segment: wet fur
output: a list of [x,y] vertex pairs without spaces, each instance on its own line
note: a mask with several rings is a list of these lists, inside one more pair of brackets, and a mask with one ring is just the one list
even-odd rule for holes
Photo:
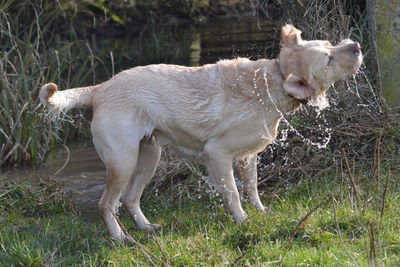
[[[333,82],[355,72],[361,64],[361,52],[355,56],[356,44],[350,41],[336,47],[325,41],[303,41],[298,30],[291,25],[282,27],[281,52],[278,60],[262,60],[254,61],[244,58],[225,60],[199,67],[188,67],[161,64],[138,67],[121,72],[100,85],[59,91],[56,85],[51,83],[43,86],[40,93],[40,100],[55,114],[77,107],[93,107],[91,130],[95,147],[106,167],[106,187],[99,203],[100,211],[112,237],[121,241],[130,240],[129,235],[124,232],[116,216],[117,207],[120,200],[140,229],[151,231],[160,226],[149,222],[140,210],[140,198],[145,187],[153,175],[159,161],[162,147],[168,145],[187,155],[202,159],[207,166],[211,182],[221,194],[228,211],[239,224],[247,217],[241,205],[233,174],[233,163],[235,163],[250,203],[260,210],[265,210],[257,192],[257,154],[275,139],[279,123],[284,114],[296,111],[301,105],[299,99],[322,97]],[[328,54],[337,60],[327,67]]]

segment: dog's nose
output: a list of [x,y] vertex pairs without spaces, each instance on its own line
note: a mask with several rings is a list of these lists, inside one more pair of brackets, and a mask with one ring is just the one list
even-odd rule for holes
[[361,47],[359,43],[358,42],[354,42],[352,45],[352,49],[357,55],[360,54],[361,50]]

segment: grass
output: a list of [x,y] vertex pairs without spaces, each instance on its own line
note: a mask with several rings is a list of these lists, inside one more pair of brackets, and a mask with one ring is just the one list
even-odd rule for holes
[[[397,121],[385,127],[387,119],[381,116],[379,102],[368,80],[369,73],[340,84],[330,91],[338,109],[330,110],[329,122],[343,128],[331,128],[343,139],[333,138],[329,148],[310,156],[310,149],[286,147],[287,152],[274,148],[274,158],[265,153],[266,166],[278,166],[274,169],[266,168],[260,176],[264,180],[273,181],[270,177],[280,180],[277,187],[264,193],[263,201],[271,210],[263,215],[245,204],[250,219],[240,226],[225,214],[219,197],[204,193],[201,186],[178,186],[185,169],[169,181],[159,180],[151,184],[143,207],[150,220],[163,226],[161,231],[149,234],[135,230],[131,221],[122,210],[120,219],[141,246],[121,244],[110,239],[100,217],[90,222],[77,213],[67,195],[52,181],[43,181],[36,184],[14,184],[4,179],[0,180],[0,266],[122,266],[171,265],[175,266],[208,265],[292,266],[296,265],[347,266],[395,266],[400,264],[399,193],[400,184],[396,176],[388,171],[387,164],[398,165],[398,145],[399,135]],[[39,162],[45,159],[47,150],[62,139],[75,133],[84,121],[77,119],[74,127],[63,127],[48,121],[36,98],[41,84],[52,80],[64,88],[95,82],[95,65],[104,62],[94,56],[89,45],[82,41],[65,42],[59,28],[51,26],[71,8],[63,7],[64,0],[55,8],[8,0],[0,4],[0,28],[2,45],[0,49],[0,165]],[[304,20],[303,27],[306,36],[334,40],[349,36],[360,35],[356,40],[363,41],[362,29],[351,28],[352,21],[338,1],[333,1],[334,9],[321,9],[328,1],[315,0],[306,5],[309,20]],[[138,50],[142,57],[134,60],[140,63],[181,60],[181,53],[170,52],[167,33],[150,27],[146,30],[151,39],[144,39]],[[296,117],[292,122],[298,128],[315,130],[303,122],[304,117]],[[163,187],[160,194],[152,194],[157,184]],[[353,88],[358,88],[362,96],[357,95]],[[286,154],[292,155],[296,160],[287,159]],[[273,159],[285,159],[282,164]],[[189,172],[189,180],[196,176]],[[317,133],[324,129],[315,128]],[[351,114],[344,117],[339,114]]]
[[[270,209],[268,213],[262,215],[246,203],[245,208],[251,218],[241,225],[235,224],[231,218],[225,214],[218,196],[208,195],[201,190],[181,192],[166,191],[160,195],[154,195],[145,202],[143,208],[150,220],[162,224],[162,229],[155,233],[145,233],[134,229],[134,225],[124,212],[119,212],[122,222],[131,234],[146,250],[130,244],[121,244],[110,239],[100,217],[90,222],[75,213],[66,196],[51,181],[37,185],[23,184],[14,184],[2,179],[0,189],[0,257],[2,266],[138,266],[159,265],[163,262],[175,266],[211,265],[284,266],[310,265],[315,266],[395,266],[400,264],[400,231],[398,227],[400,198],[398,192],[400,183],[393,175],[384,177],[388,182],[379,187],[367,175],[358,180],[359,204],[355,204],[355,196],[349,181],[339,175],[329,174],[283,188],[275,188],[263,201]],[[153,252],[154,257],[147,252]]]
[[38,100],[38,93],[42,84],[51,81],[59,83],[61,88],[67,88],[93,82],[96,65],[101,62],[92,54],[89,46],[72,34],[68,35],[67,30],[63,27],[67,24],[62,18],[65,11],[72,9],[68,5],[64,6],[60,3],[55,6],[35,5],[27,1],[8,0],[0,3],[0,31],[1,35],[0,62],[0,168],[5,165],[13,166],[25,163],[41,163],[45,158],[48,150],[57,143],[79,131],[84,121],[83,117],[76,113],[72,117],[78,115],[76,122],[72,124],[70,119],[65,120],[63,124],[50,122],[46,116]]

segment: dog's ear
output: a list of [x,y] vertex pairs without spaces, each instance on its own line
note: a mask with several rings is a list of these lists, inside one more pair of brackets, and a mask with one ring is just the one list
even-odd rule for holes
[[284,47],[293,45],[297,44],[302,40],[301,35],[301,31],[294,27],[293,25],[288,24],[284,26],[283,26],[281,30],[281,39],[280,43],[281,47]]
[[311,78],[307,79],[296,75],[290,74],[289,74],[285,81],[284,81],[282,86],[285,92],[290,95],[298,99],[304,99],[317,95],[319,91],[319,86],[315,80],[315,79]]

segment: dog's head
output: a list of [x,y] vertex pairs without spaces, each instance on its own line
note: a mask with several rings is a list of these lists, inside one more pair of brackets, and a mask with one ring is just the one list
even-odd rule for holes
[[349,75],[356,73],[362,62],[362,56],[360,44],[347,39],[342,41],[336,46],[332,46],[330,42],[326,41],[316,40],[310,41],[302,40],[300,31],[291,25],[286,25],[282,27],[281,36],[281,51],[279,55],[280,66],[284,79],[282,86],[285,91],[290,95],[298,99],[316,98],[324,94],[327,89],[336,81],[344,78]]

